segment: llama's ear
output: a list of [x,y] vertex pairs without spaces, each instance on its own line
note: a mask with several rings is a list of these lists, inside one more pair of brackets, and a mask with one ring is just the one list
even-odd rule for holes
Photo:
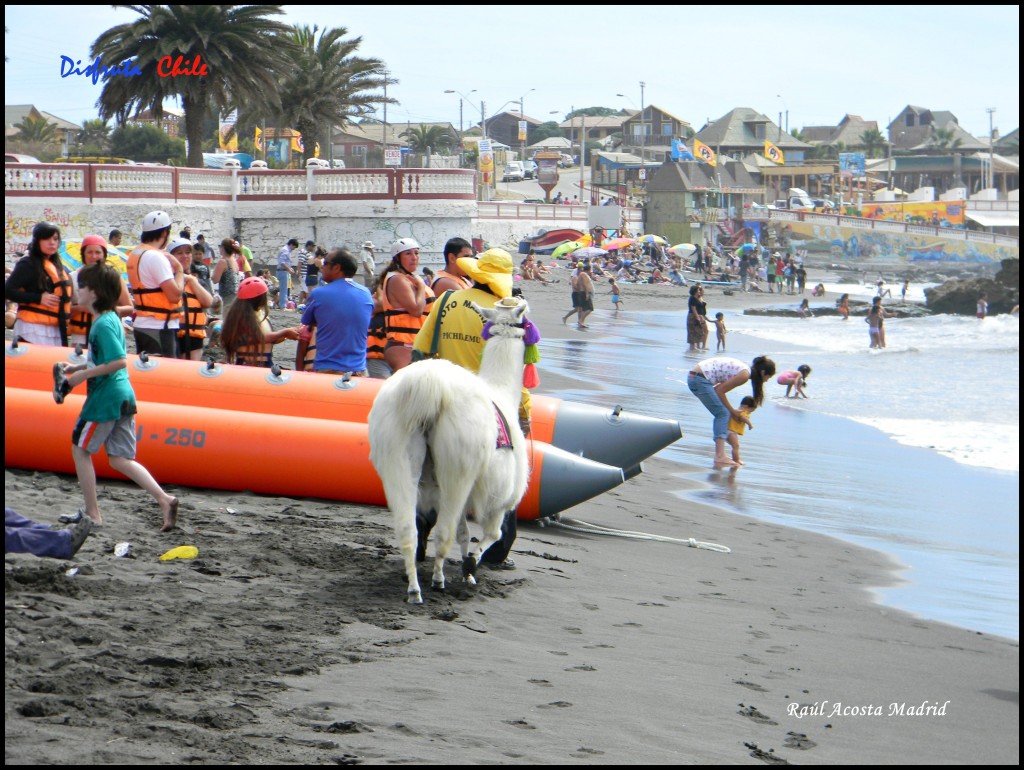
[[528,304],[524,301],[515,309],[515,319],[518,324],[525,315],[529,308]]

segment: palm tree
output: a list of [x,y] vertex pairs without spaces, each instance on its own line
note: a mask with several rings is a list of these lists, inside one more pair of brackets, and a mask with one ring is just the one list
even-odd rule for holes
[[[138,20],[111,28],[100,35],[92,45],[91,56],[100,58],[103,65],[114,66],[132,59],[142,74],[134,77],[114,76],[107,79],[98,102],[101,119],[115,118],[122,124],[133,112],[149,109],[158,120],[162,116],[164,99],[179,98],[184,112],[185,133],[188,140],[188,166],[202,167],[203,120],[213,111],[225,111],[239,104],[278,105],[277,74],[284,68],[290,44],[288,26],[268,17],[284,13],[281,5],[164,5],[130,6],[141,16]],[[202,76],[161,77],[157,66],[169,56],[172,62],[181,56],[184,64],[200,57],[208,73]]]
[[958,148],[962,143],[961,139],[957,138],[954,130],[950,128],[939,128],[935,129],[930,139],[930,144],[940,150],[949,150]]
[[109,146],[111,128],[107,124],[105,120],[97,119],[85,121],[77,138],[77,145],[82,146],[92,146],[104,150]]
[[434,126],[428,127],[422,124],[418,127],[412,127],[398,135],[407,139],[410,148],[417,153],[426,154],[429,150],[435,152],[443,149],[447,150],[451,148],[454,138],[450,132],[441,126]]
[[344,39],[349,31],[344,27],[323,29],[303,25],[290,28],[289,66],[282,71],[277,87],[281,95],[281,108],[276,112],[278,125],[294,128],[302,135],[304,156],[312,158],[317,139],[333,140],[333,127],[350,119],[371,114],[378,103],[398,103],[394,98],[385,98],[376,90],[384,87],[384,63],[377,59],[357,57],[353,55],[363,41],[361,37]]
[[58,141],[57,126],[40,116],[27,115],[20,123],[16,123],[13,127],[18,129],[17,139],[26,143],[52,143]]
[[877,157],[882,148],[887,147],[887,142],[884,136],[877,128],[865,130],[859,137],[861,143],[868,157],[873,158]]

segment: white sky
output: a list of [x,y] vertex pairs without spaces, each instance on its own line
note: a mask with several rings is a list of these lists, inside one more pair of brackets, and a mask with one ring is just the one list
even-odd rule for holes
[[[541,120],[561,119],[574,106],[640,107],[643,80],[643,99],[691,123],[695,129],[737,107],[751,107],[775,120],[788,110],[790,128],[835,124],[848,112],[879,123],[881,130],[908,104],[952,112],[966,130],[977,136],[989,135],[988,107],[995,107],[994,124],[1003,135],[1019,126],[1019,6],[631,6],[305,6],[286,6],[285,22],[347,27],[350,37],[363,36],[358,55],[383,59],[397,83],[388,92],[402,103],[388,107],[388,122],[449,121],[459,126],[459,97],[443,91],[460,90],[474,102],[463,106],[465,126],[478,122],[481,98],[489,115],[525,94],[525,114]],[[60,78],[60,55],[86,61],[91,43],[106,28],[138,18],[133,11],[108,6],[35,6],[5,7],[5,103],[31,105],[77,123],[96,117],[95,101],[102,86],[84,77]]]

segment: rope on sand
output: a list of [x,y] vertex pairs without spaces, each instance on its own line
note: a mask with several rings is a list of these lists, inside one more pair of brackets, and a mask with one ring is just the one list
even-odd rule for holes
[[724,553],[732,553],[730,548],[720,544],[698,541],[693,538],[676,538],[635,531],[620,530],[602,526],[576,519],[565,519],[543,518],[537,522],[541,527],[556,527],[585,534],[619,537],[630,539],[674,543],[685,545],[696,548]]

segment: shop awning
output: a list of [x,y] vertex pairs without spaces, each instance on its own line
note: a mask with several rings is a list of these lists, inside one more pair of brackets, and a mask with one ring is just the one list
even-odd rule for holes
[[967,218],[985,227],[1019,227],[1019,211],[971,211],[969,210],[964,213]]

